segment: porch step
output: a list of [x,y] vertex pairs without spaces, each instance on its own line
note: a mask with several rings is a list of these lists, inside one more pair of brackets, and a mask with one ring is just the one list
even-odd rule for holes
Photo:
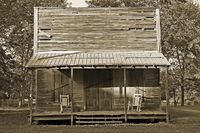
[[122,117],[75,117],[76,119],[81,120],[120,120],[125,118]]
[[98,115],[92,116],[93,115],[89,116],[83,115],[77,115],[79,116],[74,116],[75,122],[77,124],[118,124],[123,123],[124,117],[122,116],[117,115],[115,116],[108,116],[110,115],[106,116],[96,116]]
[[119,124],[123,123],[123,121],[76,121],[76,124]]

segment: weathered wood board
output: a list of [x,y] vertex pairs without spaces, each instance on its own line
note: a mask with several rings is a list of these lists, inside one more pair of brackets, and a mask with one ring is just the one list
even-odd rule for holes
[[54,111],[60,111],[60,95],[64,95],[62,94],[68,95],[70,94],[69,79],[65,73],[57,70],[47,69],[41,69],[37,70],[37,93],[36,110],[37,112]]
[[83,74],[83,70],[79,70],[81,69],[77,70],[74,70],[73,85],[73,103],[74,111],[83,111],[85,107],[83,106],[85,106],[84,95],[84,87]]
[[[117,69],[88,69],[84,70],[78,69],[74,69],[73,88],[73,102],[74,112],[87,110],[88,111],[123,110],[124,104],[124,98],[123,75],[123,70]],[[37,111],[59,111],[59,95],[67,94],[71,96],[71,91],[70,84],[70,70],[63,70],[41,69],[43,70],[38,70],[37,75],[38,78],[37,83]],[[145,109],[159,109],[160,103],[160,97],[159,74],[159,69],[127,69],[127,101],[132,100],[135,93],[139,93],[144,96],[143,103]],[[70,96],[70,102],[71,98]]]
[[36,8],[37,16],[38,20],[35,27],[38,32],[36,39],[37,43],[36,48],[38,52],[54,51],[95,51],[104,50],[125,51],[135,50],[138,51],[158,51],[157,40],[157,34],[158,30],[156,30],[158,23],[156,23],[156,10],[152,8],[68,8],[64,9],[60,8]]
[[[160,105],[160,94],[161,92],[159,82],[160,82],[159,77],[159,69],[128,69],[127,72],[127,89],[126,87],[127,95],[127,101],[131,101],[132,100],[135,93],[139,93],[143,95],[143,97],[144,97],[142,102],[145,109],[159,109]],[[123,70],[115,69],[117,70],[113,70],[113,102],[112,109],[115,110],[123,110],[124,102],[124,96],[123,77]]]
[[49,69],[50,70],[37,70],[37,99],[36,104],[37,102],[36,112],[53,111],[58,111],[59,109],[59,105],[54,104],[55,101],[54,96],[55,96],[54,89],[54,78],[53,71]]
[[107,70],[103,71],[97,70],[85,70],[84,73],[84,88],[86,96],[86,100],[85,98],[86,104],[86,110],[111,110],[112,106],[112,71]]

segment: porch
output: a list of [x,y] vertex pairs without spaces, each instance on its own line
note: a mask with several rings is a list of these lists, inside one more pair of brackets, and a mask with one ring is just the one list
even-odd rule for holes
[[144,111],[139,112],[133,111],[127,111],[127,116],[125,116],[124,111],[94,111],[74,112],[67,112],[63,113],[57,112],[50,112],[34,113],[32,114],[32,118],[33,122],[36,121],[47,121],[64,120],[69,122],[67,123],[80,124],[116,124],[125,123],[127,118],[127,122],[129,123],[140,122],[150,121],[148,122],[166,121],[166,112],[162,111],[154,111],[146,110]]
[[[134,120],[164,120],[168,121],[168,112],[166,108],[166,113],[161,110],[161,103],[160,72],[160,67],[168,68],[168,63],[162,54],[158,53],[115,53],[116,54],[110,53],[76,53],[72,54],[66,54],[50,55],[43,57],[43,55],[37,55],[36,60],[31,60],[28,64],[30,68],[36,69],[36,76],[33,78],[36,89],[36,112],[33,111],[31,106],[30,118],[30,122],[40,120],[69,120],[72,124],[109,123],[117,123],[130,122]],[[133,101],[135,94],[140,94],[142,97],[142,103],[146,104],[140,113],[132,110],[128,110],[128,105],[129,101]],[[62,94],[69,95],[70,107],[68,112],[60,113],[59,106],[60,102],[58,98]],[[70,62],[64,61],[62,65],[55,64],[57,62],[61,62],[63,55],[66,60],[70,59]],[[52,67],[50,64],[44,64],[46,60],[48,63],[49,61],[54,62]],[[132,60],[127,61],[130,57]],[[153,107],[152,111],[148,110]],[[168,96],[166,93],[166,99]],[[166,85],[165,83],[167,90],[167,82]],[[33,86],[31,90],[32,93]],[[105,55],[107,56],[100,56]]]

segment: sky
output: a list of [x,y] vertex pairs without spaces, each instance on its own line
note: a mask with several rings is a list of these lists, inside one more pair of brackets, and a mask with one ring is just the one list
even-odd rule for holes
[[195,2],[199,4],[200,4],[200,0],[192,0]]
[[[87,3],[86,5],[85,0],[67,0],[72,3],[72,7],[87,7]],[[192,0],[195,2],[199,4],[200,4],[200,0]]]
[[87,3],[86,5],[85,0],[67,0],[72,3],[72,7],[87,7]]

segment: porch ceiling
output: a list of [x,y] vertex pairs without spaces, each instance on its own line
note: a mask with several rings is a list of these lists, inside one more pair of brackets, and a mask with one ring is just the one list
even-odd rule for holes
[[70,52],[72,53],[66,52],[58,52],[56,53],[40,53],[34,54],[27,64],[26,67],[31,68],[49,68],[70,67],[90,68],[105,67],[107,68],[112,67],[121,67],[119,68],[128,67],[143,67],[141,66],[150,67],[159,67],[161,66],[166,67],[170,65],[170,64],[167,60],[162,53],[156,52]]

